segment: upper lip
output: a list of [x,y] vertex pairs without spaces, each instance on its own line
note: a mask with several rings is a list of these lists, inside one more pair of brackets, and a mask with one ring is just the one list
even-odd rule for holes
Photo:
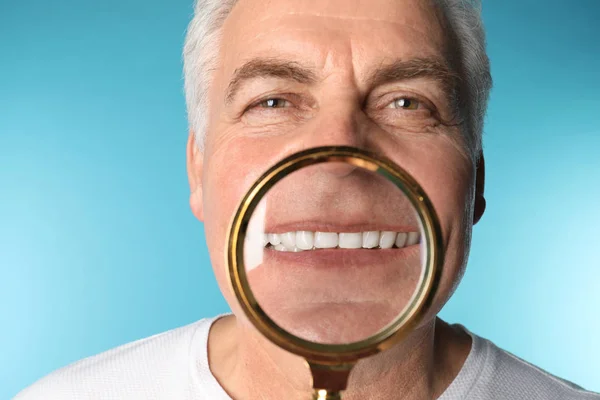
[[281,223],[275,224],[267,224],[265,228],[265,233],[283,233],[297,231],[322,232],[349,233],[355,233],[373,231],[408,232],[418,232],[421,230],[412,223],[408,222],[404,224],[394,223],[378,223],[372,222],[364,223],[342,224],[338,222],[310,221],[303,220],[303,221]]

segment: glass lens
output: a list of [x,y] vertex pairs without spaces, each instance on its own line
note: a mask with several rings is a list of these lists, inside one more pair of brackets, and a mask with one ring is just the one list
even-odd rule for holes
[[284,330],[302,339],[321,344],[346,344],[364,340],[376,334],[394,321],[407,310],[423,280],[426,246],[422,223],[415,208],[403,191],[383,175],[343,162],[325,162],[302,168],[288,175],[272,187],[262,198],[249,220],[244,241],[244,261],[249,286],[259,305],[270,318]]

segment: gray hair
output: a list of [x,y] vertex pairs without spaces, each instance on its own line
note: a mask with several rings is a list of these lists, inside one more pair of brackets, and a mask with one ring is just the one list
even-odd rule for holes
[[[485,33],[481,16],[481,0],[435,0],[445,14],[450,33],[454,40],[453,55],[458,63],[462,83],[459,92],[463,132],[470,157],[475,160],[482,148],[483,123],[492,82],[489,59],[486,53]],[[217,68],[217,58],[221,37],[221,29],[225,20],[238,0],[196,0],[194,16],[188,27],[183,53],[184,67],[185,92],[190,129],[196,134],[196,144],[203,151],[205,132],[207,124],[208,90],[213,71]]]

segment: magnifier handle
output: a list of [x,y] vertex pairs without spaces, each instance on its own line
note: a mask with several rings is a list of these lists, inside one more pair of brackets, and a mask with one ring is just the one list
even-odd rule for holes
[[341,400],[342,398],[341,391],[330,391],[323,389],[315,389],[314,393],[313,394],[312,400]]
[[355,363],[345,363],[330,365],[320,364],[313,362],[308,362],[313,379],[313,386],[314,390],[312,400],[342,400],[342,393],[346,388],[349,376],[350,373]]

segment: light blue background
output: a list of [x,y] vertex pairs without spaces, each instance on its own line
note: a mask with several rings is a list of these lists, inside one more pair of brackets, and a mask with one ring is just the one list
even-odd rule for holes
[[[180,49],[192,9],[191,0],[162,1],[140,0],[80,1],[0,0],[0,399],[6,399],[53,369],[116,346],[228,310],[216,286],[204,243],[202,226],[189,212],[185,163],[186,121],[182,88]],[[600,99],[600,2],[594,0],[564,1],[487,0],[484,10],[495,82],[485,136],[488,210],[475,230],[472,254],[464,282],[441,315],[450,321],[459,322],[519,356],[590,389],[600,392],[600,210]]]

